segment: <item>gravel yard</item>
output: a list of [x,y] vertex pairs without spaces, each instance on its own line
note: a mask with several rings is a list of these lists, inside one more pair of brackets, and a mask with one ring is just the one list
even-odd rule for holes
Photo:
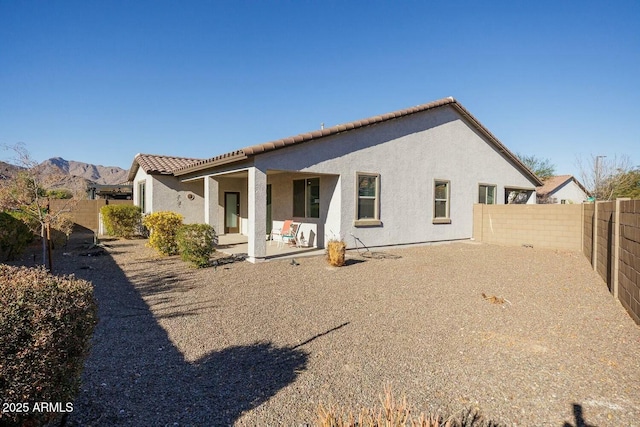
[[[640,331],[581,254],[518,247],[510,248],[470,243],[460,243],[396,249],[383,259],[364,259],[350,252],[348,266],[331,269],[322,257],[298,258],[295,266],[288,259],[255,265],[243,261],[201,270],[192,269],[176,257],[160,258],[140,240],[107,241],[110,256],[82,257],[76,252],[58,259],[58,268],[94,282],[100,318],[79,396],[67,426],[308,425],[316,421],[318,404],[338,403],[354,410],[376,403],[386,383],[391,384],[397,396],[405,395],[415,411],[439,411],[450,415],[477,408],[488,420],[510,426],[640,426]],[[493,304],[480,294],[508,299],[504,304]]]

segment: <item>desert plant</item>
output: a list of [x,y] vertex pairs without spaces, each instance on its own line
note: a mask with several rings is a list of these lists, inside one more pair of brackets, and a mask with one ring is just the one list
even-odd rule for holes
[[134,236],[141,222],[141,211],[139,206],[131,205],[106,205],[101,208],[100,212],[108,235],[117,237],[130,238]]
[[12,260],[22,254],[29,243],[33,240],[34,236],[25,223],[6,212],[0,212],[0,261]]
[[148,215],[143,218],[143,225],[150,230],[149,246],[157,250],[164,255],[174,255],[178,253],[178,248],[176,240],[176,234],[178,229],[182,224],[183,216],[178,213],[167,211],[157,212]]
[[[90,341],[97,318],[97,310],[91,283],[69,276],[53,276],[43,268],[14,267],[0,264],[0,402],[28,402],[73,402],[79,388],[81,372],[89,349]],[[29,411],[0,413],[0,425],[35,425],[46,422],[56,415],[51,413]]]
[[326,408],[321,404],[318,409],[318,415],[317,426],[322,427],[409,427],[452,427],[455,425],[451,419],[445,420],[438,415],[426,415],[423,413],[416,417],[411,417],[411,411],[405,397],[399,402],[394,398],[391,387],[392,386],[388,385],[384,388],[384,396],[380,396],[380,406],[373,408],[362,408],[357,417],[351,412],[346,412],[334,406]]
[[209,260],[211,253],[215,251],[214,246],[216,238],[216,234],[214,228],[207,224],[186,224],[179,227],[176,237],[178,248],[181,258],[185,261],[190,262],[197,267],[205,267],[209,265]]
[[328,241],[327,246],[326,253],[327,259],[330,265],[339,267],[345,264],[346,245],[343,239],[332,239]]

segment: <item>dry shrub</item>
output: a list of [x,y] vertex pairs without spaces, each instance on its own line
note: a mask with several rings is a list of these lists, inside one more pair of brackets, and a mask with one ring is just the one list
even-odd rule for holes
[[344,265],[345,263],[346,243],[342,240],[333,239],[328,241],[327,246],[326,252],[328,261],[330,265],[339,267]]
[[408,427],[454,427],[451,420],[443,420],[437,415],[426,415],[422,413],[416,418],[412,417],[410,408],[404,395],[401,401],[397,401],[393,395],[391,386],[387,385],[384,389],[384,396],[380,396],[380,406],[372,408],[362,408],[357,417],[351,412],[347,413],[343,410],[334,407],[326,408],[321,404],[318,410],[318,420],[317,425],[320,427]]
[[459,418],[452,417],[442,418],[438,415],[421,413],[414,417],[405,396],[399,401],[394,398],[391,386],[387,384],[384,389],[384,396],[380,396],[380,403],[378,407],[361,409],[358,415],[354,417],[353,412],[348,412],[341,408],[334,406],[327,408],[320,404],[318,408],[318,417],[316,425],[320,427],[499,427],[503,425],[486,419],[476,410],[470,410],[463,412]]
[[[80,377],[89,348],[90,341],[97,318],[97,310],[91,283],[69,276],[53,276],[43,268],[14,267],[0,264],[0,402],[26,403],[43,402],[73,402],[80,384]],[[33,412],[28,413],[8,412],[0,414],[0,425],[37,425],[53,418],[56,414]]]

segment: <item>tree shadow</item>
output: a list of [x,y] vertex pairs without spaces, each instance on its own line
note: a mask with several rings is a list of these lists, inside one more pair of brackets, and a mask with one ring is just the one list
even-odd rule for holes
[[[63,263],[68,273],[75,272],[76,276],[93,282],[99,309],[99,321],[94,334],[91,353],[86,362],[80,391],[67,420],[66,426],[161,425],[231,425],[244,413],[264,403],[297,378],[307,367],[309,353],[300,348],[304,344],[280,347],[270,342],[257,342],[247,345],[230,346],[207,354],[195,361],[187,361],[157,321],[164,315],[152,312],[137,287],[132,284],[109,255],[92,260],[92,269],[78,270],[71,262]],[[190,307],[181,307],[179,315],[190,315]],[[315,339],[331,331],[316,335]]]
[[573,404],[573,412],[574,416],[575,424],[573,425],[567,422],[563,423],[563,427],[596,427],[595,425],[589,424],[585,421],[583,414],[583,407],[579,404]]

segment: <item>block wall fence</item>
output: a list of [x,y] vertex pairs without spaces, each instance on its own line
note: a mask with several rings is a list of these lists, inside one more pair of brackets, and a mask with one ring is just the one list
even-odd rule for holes
[[510,246],[530,245],[534,247],[582,252],[594,269],[602,278],[609,290],[621,303],[636,323],[640,325],[640,200],[619,199],[615,201],[576,205],[474,205],[474,239],[486,243]]
[[57,211],[61,209],[66,210],[70,213],[75,224],[90,230],[97,232],[99,228],[99,213],[101,208],[108,204],[133,204],[132,200],[113,200],[97,199],[95,200],[81,200],[70,203],[69,200],[51,200],[50,203],[51,209]]

